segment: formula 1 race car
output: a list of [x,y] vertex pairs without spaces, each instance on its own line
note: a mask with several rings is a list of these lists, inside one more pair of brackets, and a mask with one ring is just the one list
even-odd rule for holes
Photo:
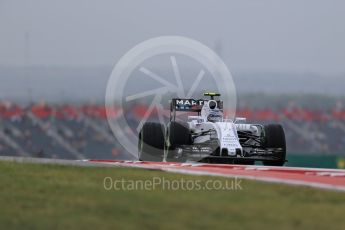
[[[181,162],[192,161],[212,163],[253,164],[257,161],[262,161],[264,165],[279,166],[284,165],[286,156],[286,146],[284,130],[281,125],[277,124],[262,125],[258,124],[247,124],[245,118],[235,118],[235,120],[231,120],[223,118],[223,101],[213,99],[221,95],[217,93],[205,93],[204,96],[209,96],[211,99],[172,99],[170,103],[170,121],[166,126],[160,123],[148,122],[145,123],[139,133],[139,139],[138,150],[139,160],[146,161],[170,161]],[[188,112],[187,121],[179,121],[176,117],[176,112]],[[197,113],[196,115],[189,115],[192,112]]]

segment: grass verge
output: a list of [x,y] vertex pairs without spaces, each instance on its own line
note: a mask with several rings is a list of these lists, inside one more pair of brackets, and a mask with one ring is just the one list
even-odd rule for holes
[[33,164],[24,164],[12,162],[0,162],[0,229],[110,229],[201,229],[224,229],[228,228],[253,229],[343,229],[345,222],[344,214],[345,208],[345,193],[317,189],[276,184],[271,184],[245,180],[241,182],[242,190],[167,190],[160,186],[148,191],[142,190],[125,191],[112,189],[108,190],[104,189],[104,178],[109,177],[115,180],[124,178],[128,181],[151,180],[155,177],[159,177],[169,181],[185,179],[204,183],[209,180],[218,180],[224,183],[232,180],[226,178],[172,174],[158,171],[126,168],[102,168]]

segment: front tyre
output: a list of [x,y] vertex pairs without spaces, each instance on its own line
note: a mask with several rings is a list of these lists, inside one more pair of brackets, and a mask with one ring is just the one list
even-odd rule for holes
[[191,137],[191,133],[187,122],[181,122],[171,121],[169,125],[168,126],[168,135],[169,147],[173,149],[177,146],[175,145],[191,145],[192,143]]
[[187,122],[181,122],[171,121],[167,126],[167,133],[166,137],[167,141],[166,144],[166,148],[167,160],[172,161],[178,161],[182,162],[186,160],[188,160],[183,156],[179,156],[175,155],[177,154],[176,148],[177,146],[186,145],[191,145],[192,143],[191,133]]
[[164,135],[165,131],[165,127],[163,124],[151,122],[146,122],[139,133],[138,150],[138,156],[140,161],[161,161],[163,160],[164,150],[165,136]]
[[269,166],[283,166],[286,160],[286,145],[285,134],[282,126],[278,124],[271,124],[269,125],[265,125],[264,127],[265,139],[264,144],[264,148],[273,149],[277,149],[277,150],[274,154],[274,160],[264,161],[263,162],[264,165]]

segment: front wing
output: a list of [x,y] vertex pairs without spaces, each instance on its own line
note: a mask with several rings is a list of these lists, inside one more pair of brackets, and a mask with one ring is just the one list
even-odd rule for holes
[[211,140],[206,142],[189,145],[177,145],[175,149],[168,150],[168,158],[177,161],[185,161],[189,160],[194,161],[199,161],[206,158],[209,159],[222,159],[237,160],[244,159],[262,161],[278,160],[277,154],[282,153],[284,149],[278,148],[262,148],[258,147],[252,148],[243,148],[243,152],[231,156],[226,153],[222,153],[219,149],[219,140]]

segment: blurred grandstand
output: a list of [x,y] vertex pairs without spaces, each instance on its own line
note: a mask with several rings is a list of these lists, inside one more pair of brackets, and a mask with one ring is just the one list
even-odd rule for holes
[[[108,125],[106,117],[105,106],[92,104],[79,105],[65,104],[55,105],[40,103],[27,106],[22,106],[7,101],[0,103],[0,155],[45,157],[52,158],[75,159],[93,158],[102,159],[129,159],[129,155],[114,138]],[[237,112],[237,116],[244,117],[248,120],[260,123],[266,123],[277,122],[282,123],[286,131],[287,144],[289,153],[298,154],[315,154],[344,155],[345,143],[345,110],[341,99],[328,99],[328,103],[320,102],[320,107],[316,104],[306,102],[305,105],[297,104],[292,100],[285,97],[279,98],[275,97],[275,103],[266,99],[260,101],[270,104],[260,104],[255,102],[255,96],[241,98]],[[139,121],[143,116],[147,108],[139,104],[130,109],[130,118]],[[116,117],[120,109],[116,109],[113,115]]]

